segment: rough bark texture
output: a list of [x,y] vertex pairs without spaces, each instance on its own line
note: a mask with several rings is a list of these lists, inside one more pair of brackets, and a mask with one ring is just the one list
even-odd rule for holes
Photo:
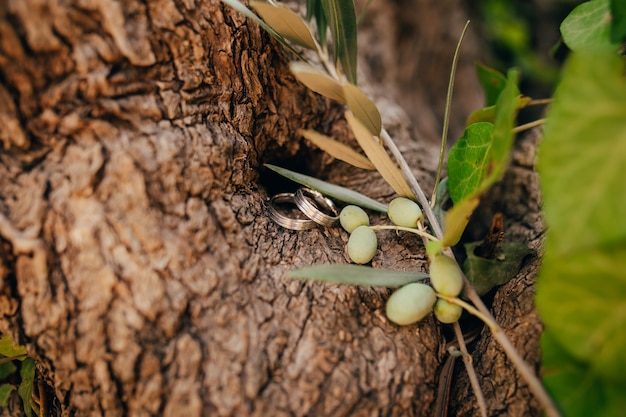
[[[384,201],[393,195],[378,175],[349,168],[310,148],[296,134],[297,128],[310,127],[348,138],[340,107],[307,91],[290,76],[286,66],[288,57],[255,26],[214,0],[74,1],[9,0],[0,5],[0,212],[0,330],[25,344],[38,361],[39,377],[47,387],[46,406],[53,414],[68,415],[372,416],[429,416],[435,400],[439,366],[445,356],[444,339],[432,317],[417,325],[400,328],[387,322],[382,309],[389,290],[320,285],[288,280],[282,276],[292,268],[313,263],[345,262],[346,233],[339,228],[292,232],[273,224],[266,215],[267,198],[282,186],[261,168],[264,162],[279,162],[358,189]],[[399,59],[421,57],[419,47],[411,54],[390,54],[388,48],[411,45],[415,38],[451,55],[455,40],[443,36],[450,24],[413,26],[406,20],[387,36],[361,38],[366,88],[384,110],[383,120],[428,190],[439,151],[432,135],[440,113],[425,104],[445,94],[448,66],[439,67],[414,94],[404,94],[408,80],[420,80],[413,69],[393,81]],[[520,346],[539,331],[529,296],[535,270],[526,269],[523,276],[496,295],[496,311]],[[486,334],[474,354],[486,376],[498,371],[498,391],[490,397],[509,410],[533,409],[513,371],[500,358],[501,370],[486,366],[502,356]],[[423,270],[426,257],[420,243],[408,236],[383,234],[373,266]],[[449,0],[435,3],[424,1],[413,6],[422,18],[427,13],[463,22],[461,2]],[[407,5],[374,4],[379,13],[364,26],[392,28]],[[417,98],[413,120],[424,118],[424,141],[412,140],[409,119],[394,102],[406,103]],[[465,416],[474,405],[461,378],[457,396],[457,412]],[[458,91],[466,103],[479,104],[474,85]],[[515,209],[535,211],[516,190]],[[506,294],[512,292],[526,304],[514,306]],[[509,222],[526,224],[528,217],[509,217]],[[531,349],[528,358],[537,363],[536,349]],[[533,219],[527,230],[537,230]]]

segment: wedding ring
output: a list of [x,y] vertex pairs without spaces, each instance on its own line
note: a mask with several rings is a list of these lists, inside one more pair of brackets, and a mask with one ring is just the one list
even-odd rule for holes
[[290,193],[281,193],[273,196],[270,201],[269,208],[269,217],[275,222],[283,227],[293,230],[307,230],[315,227],[316,223],[312,219],[291,218],[281,213],[277,205],[286,203],[295,204],[294,194]]
[[339,213],[333,201],[319,192],[306,187],[300,187],[294,195],[295,203],[302,212],[313,221],[323,226],[332,226],[339,220]]

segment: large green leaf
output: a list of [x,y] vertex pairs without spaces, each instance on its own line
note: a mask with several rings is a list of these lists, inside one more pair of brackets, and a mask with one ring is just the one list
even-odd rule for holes
[[549,113],[545,126],[545,133],[538,162],[545,201],[545,216],[550,228],[549,244],[556,253],[567,253],[585,247],[596,248],[601,245],[613,245],[626,240],[626,217],[624,211],[626,204],[626,81],[623,76],[624,66],[623,61],[611,52],[597,53],[590,52],[573,54],[555,94],[555,101]]
[[266,167],[283,176],[295,182],[319,191],[328,196],[344,202],[383,213],[387,213],[387,206],[362,194],[347,188],[332,184],[316,178],[302,174],[283,168],[270,164],[265,164]]
[[367,266],[347,264],[326,264],[322,265],[314,265],[291,271],[287,276],[291,278],[308,279],[339,284],[387,287],[397,287],[423,280],[429,276],[425,273],[405,271],[397,271],[381,269],[377,269]]
[[[626,275],[626,219],[624,212],[626,201],[626,84],[623,60],[612,52],[583,51],[573,53],[565,69],[546,123],[538,163],[544,200],[544,210],[548,231],[542,268],[538,281],[536,304],[546,326],[546,337],[551,338],[594,379],[593,385],[625,384],[626,380]],[[599,397],[588,396],[589,407],[613,409],[614,403],[606,404],[607,400],[616,401],[615,396]],[[563,392],[572,382],[563,377],[552,381],[552,390]],[[548,356],[543,358],[546,368],[563,366],[555,358]]]
[[615,43],[626,41],[626,1],[622,0],[610,0],[610,11],[612,19],[611,24],[611,41]]
[[549,331],[542,336],[541,348],[544,365],[542,370],[543,380],[547,390],[556,401],[564,416],[571,417],[623,417],[626,409],[626,383],[622,381],[610,381],[602,378],[593,372],[586,363],[582,362],[571,356],[567,350],[561,346]]
[[334,42],[335,55],[337,59],[341,64],[344,73],[349,83],[357,84],[357,20],[355,8],[353,0],[322,0],[323,6]]
[[599,47],[611,45],[610,32],[611,17],[609,0],[591,0],[576,7],[562,22],[560,28],[563,40],[568,47],[574,51],[582,49]]
[[485,122],[481,122],[470,125],[466,128],[463,135],[451,148],[448,155],[448,191],[454,203],[459,203],[465,198],[474,194],[481,185],[488,163],[487,157],[492,141],[492,135],[494,126],[490,123]]

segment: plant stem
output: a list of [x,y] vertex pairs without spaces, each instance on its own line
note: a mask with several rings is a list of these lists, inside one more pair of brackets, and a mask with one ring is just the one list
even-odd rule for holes
[[457,65],[460,48],[465,34],[470,22],[468,19],[463,29],[459,39],[453,56],[453,60],[450,73],[444,113],[441,141],[441,146],[436,177],[431,198],[430,204],[434,207],[436,200],[437,191],[441,177],[441,175],[446,148],[449,125],[449,116],[456,72]]
[[452,323],[456,338],[459,344],[459,348],[463,354],[462,358],[465,365],[472,388],[475,394],[480,411],[482,417],[487,417],[487,409],[486,404],[473,364],[472,358],[469,353],[466,346],[464,337],[458,322]]
[[[467,311],[473,314],[472,310],[477,311],[481,314],[481,319],[489,326],[494,338],[500,345],[521,376],[526,382],[530,390],[542,406],[547,416],[552,417],[560,417],[560,413],[552,399],[545,390],[540,380],[530,366],[526,363],[517,350],[512,344],[502,329],[497,323],[468,279],[464,275],[464,289],[469,300],[477,307]],[[451,302],[457,302],[452,300],[447,300]]]
[[384,143],[389,149],[400,166],[401,172],[411,188],[424,212],[425,215],[436,238],[441,240],[443,237],[443,232],[429,202],[419,184],[410,169],[406,161],[386,130],[383,128],[381,133],[381,137]]
[[554,101],[553,100],[552,98],[545,98],[543,99],[534,99],[529,102],[526,106],[528,107],[529,106],[539,105],[550,104]]
[[432,235],[428,233],[418,229],[399,226],[391,225],[376,225],[369,227],[373,230],[389,230],[404,231],[416,234],[426,239],[431,240],[439,240]]
[[512,130],[514,135],[521,132],[544,124],[546,120],[547,119],[543,118],[516,127]]
[[10,362],[14,360],[21,360],[27,357],[29,355],[27,354],[23,354],[19,355],[9,357],[1,358],[0,359],[0,365],[6,363]]

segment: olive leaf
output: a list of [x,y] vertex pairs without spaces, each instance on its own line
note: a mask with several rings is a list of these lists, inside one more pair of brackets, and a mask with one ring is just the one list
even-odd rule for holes
[[334,42],[335,59],[339,61],[346,77],[349,82],[356,84],[357,80],[357,23],[355,7],[353,0],[321,0],[323,9],[326,15]]
[[251,0],[250,5],[265,22],[278,33],[286,39],[296,44],[314,50],[318,48],[309,28],[302,18],[296,13],[284,5],[274,5],[263,1]]
[[404,178],[400,170],[394,163],[386,152],[382,144],[377,141],[366,126],[357,119],[349,110],[345,115],[357,141],[367,156],[385,180],[398,195],[409,198],[415,198],[414,194]]
[[358,206],[383,213],[387,213],[387,206],[371,198],[350,189],[329,183],[322,180],[270,164],[265,164],[264,166],[281,175],[297,183],[311,188],[338,200],[349,204],[353,204]]
[[465,274],[479,294],[483,295],[490,291],[494,287],[504,284],[516,276],[520,269],[524,258],[534,252],[525,244],[517,242],[503,242],[499,248],[498,255],[493,259],[488,259],[475,255],[474,249],[482,243],[482,241],[469,243],[464,245],[466,250],[467,256],[463,266]]
[[348,107],[354,115],[370,132],[374,136],[379,136],[382,129],[382,123],[381,116],[374,102],[360,89],[355,85],[347,83],[343,85],[343,96]]
[[323,4],[322,0],[306,0],[306,19],[310,21],[315,18],[318,38],[322,46],[325,47],[327,36],[328,22],[324,11]]
[[314,265],[291,271],[287,275],[288,278],[307,279],[338,284],[356,285],[378,287],[399,287],[411,283],[418,282],[427,278],[428,274],[419,272],[399,271],[381,269],[377,269],[367,266],[348,264],[326,264],[322,265]]
[[343,161],[359,168],[370,170],[375,170],[374,166],[367,158],[350,147],[332,138],[319,133],[313,130],[299,130],[300,134],[327,153],[335,158]]
[[340,102],[345,103],[343,88],[341,84],[327,74],[316,68],[311,65],[301,62],[292,62],[290,65],[290,70],[297,80],[313,91],[326,97]]
[[562,22],[560,28],[563,40],[568,47],[574,51],[584,49],[611,46],[611,17],[609,0],[593,0],[581,4],[574,9]]

